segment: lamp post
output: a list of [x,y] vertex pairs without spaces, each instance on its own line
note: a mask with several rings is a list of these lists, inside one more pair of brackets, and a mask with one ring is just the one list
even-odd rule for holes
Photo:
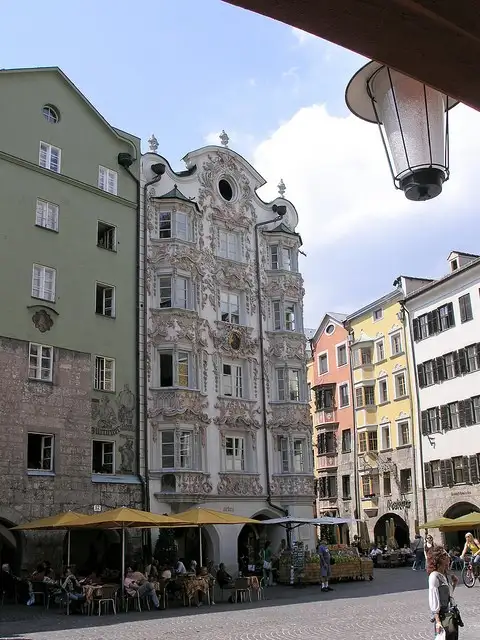
[[395,187],[403,191],[408,199],[414,201],[426,201],[441,194],[443,183],[449,178],[449,150],[448,111],[459,102],[422,83],[380,63],[371,61],[359,70],[350,81],[347,87],[345,97],[347,106],[354,115],[369,122],[378,124]]

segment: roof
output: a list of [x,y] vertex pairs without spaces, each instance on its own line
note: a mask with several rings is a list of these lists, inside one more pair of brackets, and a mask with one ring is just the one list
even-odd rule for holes
[[[416,290],[407,296],[406,299],[408,301],[415,298],[456,277],[461,274],[462,274],[479,265],[480,265],[480,257],[477,257],[470,262],[460,267],[454,271]],[[465,255],[471,255],[469,254],[462,254]]]
[[474,258],[479,258],[480,256],[476,254],[473,254],[455,250],[452,250],[449,255],[447,259],[448,261],[452,255],[455,254],[461,256],[469,257]]
[[270,230],[265,230],[265,233],[283,233],[300,237],[300,234],[290,229],[282,222],[280,222],[277,226]]
[[314,329],[305,328],[304,331],[305,337],[309,340],[313,339],[314,336],[316,332],[316,330]]
[[173,188],[168,192],[160,196],[157,196],[152,199],[157,200],[169,200],[174,199],[182,201],[194,206],[198,209],[198,204],[192,199],[185,196],[178,188],[176,183]]
[[346,319],[346,315],[344,314],[333,312],[326,312],[323,317],[318,327],[315,331],[313,336],[309,339],[316,343],[322,331],[328,320],[332,320],[337,323],[343,328],[345,319]]
[[53,66],[51,67],[34,67],[24,68],[0,69],[0,74],[5,75],[18,73],[55,73],[59,75],[64,82],[78,94],[78,95],[110,131],[117,138],[130,144],[135,150],[136,155],[138,154],[138,150],[130,139],[127,138],[120,135],[119,130],[113,127],[93,105],[63,71],[58,66]]
[[333,319],[340,323],[342,323],[346,320],[347,316],[347,314],[338,313],[334,312],[328,312],[325,314],[329,316]]
[[399,287],[380,298],[352,313],[348,315],[344,320],[348,322],[353,319],[361,316],[370,311],[371,311],[385,303],[395,301],[396,298],[403,298],[404,295],[402,290]]

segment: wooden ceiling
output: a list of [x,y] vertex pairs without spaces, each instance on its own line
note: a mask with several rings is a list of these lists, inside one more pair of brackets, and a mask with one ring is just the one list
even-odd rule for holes
[[436,88],[468,105],[480,110],[480,89],[479,72],[480,50],[480,1],[474,0],[224,0],[232,4],[256,12],[306,31],[403,72]]

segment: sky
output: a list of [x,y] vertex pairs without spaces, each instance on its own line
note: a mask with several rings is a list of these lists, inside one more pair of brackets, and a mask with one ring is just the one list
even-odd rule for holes
[[306,257],[301,257],[300,267],[305,279],[305,326],[316,329],[326,311],[350,313],[389,292],[397,275],[437,278],[447,272],[447,257],[451,250],[480,253],[480,215],[476,185],[480,177],[480,114],[460,104],[451,113],[451,176],[440,197],[425,203],[410,203],[393,186],[377,128],[350,115],[344,104],[344,90],[351,76],[366,62],[362,57],[285,25],[216,0],[145,0],[138,5],[120,0],[73,0],[56,4],[53,12],[36,0],[2,0],[0,31],[1,66],[7,68],[43,66],[59,66],[112,125],[142,137],[145,151],[152,132],[159,140],[159,151],[176,170],[184,168],[181,159],[187,152],[218,141],[218,134],[223,128],[230,136],[230,147],[245,157],[268,182],[258,193],[265,200],[275,199],[280,178],[287,184],[286,196],[296,206]]

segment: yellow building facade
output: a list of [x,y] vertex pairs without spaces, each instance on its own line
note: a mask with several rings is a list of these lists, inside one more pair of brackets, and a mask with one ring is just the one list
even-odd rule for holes
[[348,316],[345,324],[349,332],[350,357],[353,387],[355,435],[355,450],[358,496],[357,514],[367,523],[371,541],[388,545],[389,530],[387,525],[393,520],[395,524],[395,539],[399,546],[409,545],[418,528],[418,503],[415,458],[416,425],[412,397],[415,391],[414,380],[410,381],[406,350],[407,344],[402,304],[403,292],[398,289]]

